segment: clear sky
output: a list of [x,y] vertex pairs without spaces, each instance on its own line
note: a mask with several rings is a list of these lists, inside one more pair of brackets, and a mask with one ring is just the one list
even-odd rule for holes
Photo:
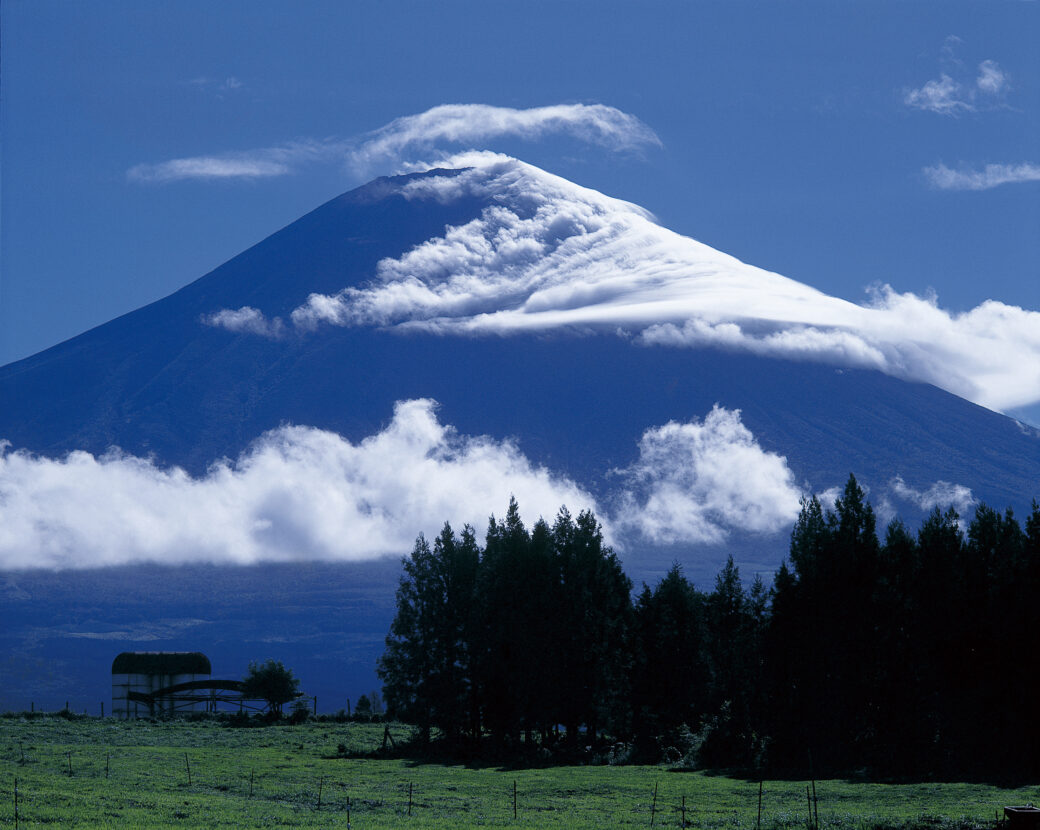
[[[745,260],[854,302],[865,302],[870,285],[889,284],[898,292],[935,293],[944,309],[964,312],[989,299],[1040,310],[1040,8],[1036,2],[791,3],[417,2],[58,2],[54,0],[3,0],[2,19],[2,272],[0,276],[0,364],[19,359],[161,297],[186,284],[336,194],[396,169],[401,158],[383,158],[363,167],[345,162],[342,147],[396,119],[455,102],[521,108],[573,103],[610,105],[641,120],[661,142],[621,153],[564,136],[442,144],[444,150],[496,149],[652,211],[664,225]],[[170,159],[223,160],[222,177],[202,164],[174,177],[157,174]]]

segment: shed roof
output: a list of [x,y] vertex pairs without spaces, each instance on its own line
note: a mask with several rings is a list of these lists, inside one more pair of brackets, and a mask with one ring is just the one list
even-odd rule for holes
[[204,674],[208,675],[212,673],[211,664],[208,658],[200,652],[123,652],[116,657],[112,665],[112,674],[178,675],[183,674]]

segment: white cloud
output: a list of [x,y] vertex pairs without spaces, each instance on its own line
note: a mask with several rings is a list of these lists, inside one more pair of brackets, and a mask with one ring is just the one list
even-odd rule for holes
[[943,49],[943,61],[956,76],[941,71],[939,78],[928,81],[920,87],[905,90],[903,99],[905,104],[910,107],[943,115],[955,116],[965,113],[1002,106],[1010,86],[1009,77],[996,61],[987,59],[978,64],[977,71],[973,78],[955,56],[955,47],[961,43],[960,38],[948,38]]
[[501,514],[513,493],[527,516],[553,516],[563,503],[577,510],[596,507],[593,497],[571,481],[530,463],[513,443],[459,435],[436,419],[434,401],[415,400],[397,403],[391,423],[381,432],[354,444],[333,433],[306,427],[284,427],[265,434],[235,462],[216,463],[203,477],[194,478],[178,468],[161,469],[148,460],[116,453],[100,457],[77,451],[58,461],[0,447],[0,569],[93,567],[143,561],[174,563],[197,561],[240,563],[317,559],[358,560],[407,552],[419,531],[434,535],[448,518],[458,527],[467,522],[482,531],[491,512]]
[[258,156],[243,155],[238,157],[201,157],[176,159],[154,165],[140,164],[130,169],[127,174],[132,181],[163,183],[188,179],[240,179],[274,177],[286,174],[291,170],[286,163]]
[[941,163],[935,166],[924,168],[923,172],[931,184],[938,189],[951,190],[986,190],[1005,184],[1032,182],[1040,181],[1040,165],[1031,163],[1011,164],[988,164],[979,171],[966,168],[952,169]]
[[310,427],[285,426],[264,434],[235,461],[221,460],[199,477],[116,451],[100,457],[79,450],[59,459],[40,457],[0,442],[0,571],[27,568],[86,568],[142,562],[250,564],[263,561],[362,560],[408,552],[418,532],[434,535],[448,518],[457,529],[467,522],[482,532],[491,513],[502,514],[510,495],[515,495],[525,516],[553,518],[562,504],[573,510],[593,509],[601,520],[608,543],[715,543],[736,529],[765,535],[787,530],[799,511],[799,492],[784,458],[762,449],[736,412],[717,406],[703,419],[646,429],[639,443],[639,458],[630,466],[612,474],[619,482],[608,514],[580,484],[530,462],[513,442],[461,435],[437,419],[435,402],[423,399],[398,402],[387,428],[355,444],[334,433]]
[[283,321],[278,316],[269,321],[258,309],[248,306],[244,306],[236,310],[225,309],[209,315],[203,315],[202,322],[207,325],[226,329],[233,332],[249,333],[266,337],[276,338],[281,336],[284,331]]
[[[415,149],[427,151],[438,144],[482,142],[506,136],[535,140],[551,134],[564,134],[613,151],[634,151],[649,145],[660,146],[660,140],[653,131],[636,117],[609,106],[574,104],[521,109],[473,104],[439,105],[419,114],[399,118],[376,130],[355,138],[302,139],[276,146],[232,153],[175,159],[155,164],[138,164],[126,173],[131,181],[161,183],[191,179],[206,180],[240,178],[246,179],[287,175],[307,163],[349,162],[356,168],[365,168],[376,162],[398,161],[407,150]],[[242,85],[233,76],[220,83],[219,89],[235,90]],[[216,82],[202,78],[195,81],[210,86]]]
[[944,481],[936,481],[923,491],[911,487],[898,475],[891,481],[889,486],[892,492],[902,500],[910,502],[923,510],[929,511],[936,507],[943,509],[952,507],[963,515],[976,501],[970,488],[963,485],[955,484]]
[[875,289],[863,305],[827,295],[801,283],[755,267],[657,225],[645,210],[566,181],[506,156],[470,152],[445,162],[463,172],[412,179],[401,190],[409,198],[448,201],[465,195],[483,199],[488,206],[471,222],[451,228],[396,258],[382,260],[371,282],[330,295],[314,294],[290,315],[293,326],[311,330],[322,324],[385,326],[455,334],[503,333],[557,328],[623,330],[645,345],[710,346],[797,359],[876,369],[904,379],[931,383],[987,407],[1000,410],[1040,401],[1040,313],[990,300],[962,314],[941,309],[936,298],[897,292],[887,285]]
[[979,64],[979,74],[976,80],[976,87],[982,94],[996,96],[1006,91],[1008,84],[1008,79],[1006,74],[995,61],[986,60]]
[[329,140],[323,141],[299,140],[276,147],[219,155],[182,158],[154,164],[139,164],[129,170],[126,175],[130,180],[145,183],[165,183],[183,180],[252,179],[282,176],[293,172],[300,163],[319,161],[342,157],[342,144]]
[[482,142],[504,136],[538,139],[547,134],[565,134],[616,151],[633,151],[649,145],[660,146],[660,140],[653,131],[636,117],[609,106],[601,105],[570,104],[522,109],[473,104],[439,105],[419,114],[399,118],[364,137],[351,154],[354,164],[363,165],[383,159],[398,159],[408,148],[426,149],[436,144]]
[[789,526],[798,515],[800,494],[784,457],[763,450],[741,420],[739,411],[731,411],[716,405],[702,422],[672,423],[645,431],[639,445],[639,458],[631,467],[619,472],[628,487],[613,520],[619,529],[634,530],[654,543],[696,542],[716,543],[723,540],[733,528],[758,533],[775,533]]
[[940,114],[953,115],[963,111],[972,111],[974,107],[969,97],[965,95],[965,90],[963,85],[944,73],[938,79],[929,81],[919,88],[906,91],[903,102],[908,106]]

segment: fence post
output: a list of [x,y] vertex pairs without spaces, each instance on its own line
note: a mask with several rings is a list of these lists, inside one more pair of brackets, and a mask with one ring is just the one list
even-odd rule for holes
[[73,770],[71,760],[71,751],[67,751],[68,765],[68,773],[70,777],[73,775]]
[[517,783],[514,778],[513,785],[513,816],[515,820],[517,817]]
[[758,791],[758,813],[756,825],[756,830],[761,830],[762,797],[763,791],[763,783],[760,779]]
[[654,828],[656,808],[656,804],[658,793],[658,782],[655,782],[652,804],[651,813],[651,821],[650,826]]
[[413,794],[413,783],[409,781],[409,787],[408,810],[407,812],[408,816],[412,816]]
[[19,815],[18,792],[18,779],[14,778],[14,806],[15,828],[18,829],[19,825]]
[[187,752],[184,753],[189,788],[192,784],[190,765]]
[[320,810],[321,808],[321,801],[323,786],[323,776],[321,776],[319,780],[319,785],[317,805],[317,809]]
[[681,812],[682,814],[681,825],[682,829],[687,827],[686,818],[686,800],[685,795],[682,796]]
[[249,797],[252,798],[253,794],[253,790],[254,770],[255,769],[251,768],[250,776],[249,793]]

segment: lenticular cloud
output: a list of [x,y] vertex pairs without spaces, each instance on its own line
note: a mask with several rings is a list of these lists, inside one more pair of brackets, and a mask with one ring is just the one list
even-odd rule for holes
[[367,285],[346,287],[336,294],[315,294],[290,314],[293,327],[310,331],[323,325],[378,326],[456,334],[488,334],[553,329],[621,331],[643,345],[719,347],[781,357],[876,369],[907,380],[928,382],[997,411],[1040,402],[1040,313],[990,300],[963,314],[943,310],[935,300],[881,286],[862,305],[830,296],[794,280],[749,265],[657,224],[648,211],[582,187],[509,157],[487,153],[467,153],[440,163],[463,173],[420,177],[401,186],[405,198],[450,201],[465,196],[482,198],[488,203],[479,216],[396,257],[383,260]]
[[481,437],[463,437],[438,421],[433,400],[398,402],[388,428],[354,445],[335,433],[307,427],[284,427],[265,434],[235,462],[216,463],[204,477],[193,478],[179,468],[161,469],[148,460],[115,453],[101,457],[78,451],[58,461],[0,447],[0,569],[39,568],[82,568],[145,561],[168,563],[205,562],[250,564],[258,561],[327,560],[353,561],[406,553],[418,532],[435,533],[446,519],[482,529],[491,513],[502,511],[513,493],[527,514],[551,517],[565,503],[575,511],[597,507],[592,497],[575,483],[530,463],[514,444]]

